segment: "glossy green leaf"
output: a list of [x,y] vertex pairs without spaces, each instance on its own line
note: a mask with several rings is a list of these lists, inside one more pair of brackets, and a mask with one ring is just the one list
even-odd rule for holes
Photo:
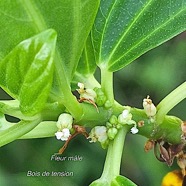
[[87,39],[82,55],[78,64],[78,66],[76,72],[78,74],[89,75],[94,73],[97,65],[96,64],[95,60],[94,51],[91,38],[89,34],[89,37]]
[[73,83],[72,87],[73,89],[77,88],[77,83],[80,82],[85,84],[85,87],[93,88],[97,86],[97,87],[101,86],[96,81],[93,75],[95,72],[97,66],[95,60],[94,51],[92,43],[91,37],[89,34],[89,37],[88,37],[83,51],[79,62],[75,73],[74,76],[72,83]]
[[147,51],[157,46],[180,33],[186,29],[186,1],[184,0],[179,1],[165,0],[143,0],[139,1],[133,0],[102,0],[98,14],[94,25],[93,34],[94,47],[96,52],[96,61],[98,65],[102,68],[106,68],[110,71],[116,71],[120,69],[128,64]]
[[137,186],[137,185],[127,178],[123,176],[119,176],[121,175],[117,176],[113,181],[112,179],[111,186]]
[[127,178],[123,176],[120,175],[116,176],[110,183],[109,178],[107,179],[103,179],[101,178],[91,183],[90,186],[137,186],[137,185]]
[[33,115],[37,113],[42,110],[46,101],[51,87],[53,74],[53,61],[55,49],[56,41],[56,33],[54,30],[50,29],[39,34],[29,39],[25,40],[15,47],[0,63],[0,84],[2,88],[14,98],[20,100],[20,106],[21,110],[24,114]]
[[57,0],[43,0],[45,1],[37,0],[13,0],[15,1],[0,0],[0,7],[1,8],[0,15],[0,21],[1,25],[0,38],[1,42],[0,49],[0,59],[10,52],[17,44],[23,40],[41,32],[49,28],[53,28],[58,34],[57,60],[59,60],[63,63],[66,74],[69,78],[71,78],[77,66],[80,57],[84,47],[85,42],[93,24],[98,8],[100,0]]
[[31,121],[20,121],[19,123],[15,124],[7,129],[2,131],[0,131],[0,147],[15,140],[20,137],[26,133],[30,131],[40,123],[40,118],[35,119],[37,120]]
[[108,181],[107,180],[103,180],[99,179],[97,180],[96,180],[89,185],[90,186],[109,186],[110,185]]
[[58,129],[56,125],[56,122],[54,121],[46,121],[42,122],[39,124],[32,130],[19,138],[20,139],[25,139],[38,138],[53,137],[57,131]]

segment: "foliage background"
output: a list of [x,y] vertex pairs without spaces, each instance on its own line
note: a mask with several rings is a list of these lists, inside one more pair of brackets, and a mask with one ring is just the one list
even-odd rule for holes
[[[50,161],[51,155],[59,150],[63,143],[55,139],[55,137],[43,139],[25,140],[17,140],[5,146],[0,149],[0,182],[2,186],[7,186],[12,185],[16,186],[25,184],[30,185],[39,185],[86,186],[101,175],[106,151],[102,149],[98,144],[90,144],[83,136],[79,136],[72,141],[63,155],[64,156],[73,156],[78,155],[84,157],[81,162],[72,162],[66,161],[64,162]],[[150,95],[154,103],[158,104],[166,95],[183,82],[185,81],[185,66],[186,34],[184,33],[157,48],[152,50],[135,61],[119,72],[115,73],[114,84],[116,101],[117,100],[124,105],[128,105],[140,108],[142,108],[142,101],[145,96]],[[128,135],[125,146],[121,170],[122,174],[130,178],[140,186],[148,186],[146,185],[156,186],[161,185],[161,180],[166,173],[174,169],[178,168],[176,164],[169,168],[164,164],[158,161],[154,156],[153,152],[145,153],[143,147],[146,140],[144,137],[136,135]],[[27,177],[27,171],[37,171],[41,172],[46,171],[72,171],[75,175],[72,177]],[[185,113],[186,103],[184,100],[169,113],[184,119],[185,121]],[[1,91],[0,98],[4,99],[8,96]],[[99,69],[97,73],[99,77]]]

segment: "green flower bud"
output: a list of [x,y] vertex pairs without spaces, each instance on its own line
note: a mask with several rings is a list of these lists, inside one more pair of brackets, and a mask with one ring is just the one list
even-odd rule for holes
[[113,115],[112,115],[109,120],[110,123],[114,125],[117,125],[118,121],[117,116]]
[[107,133],[109,139],[112,140],[113,140],[118,132],[119,131],[115,128],[110,128]]
[[97,88],[97,87],[94,89],[98,97],[99,96],[103,96],[104,94],[104,93],[101,88]]
[[116,127],[118,129],[122,128],[122,125],[118,123]]
[[105,104],[106,100],[107,99],[105,95],[97,95],[96,102],[96,104],[99,106],[103,106]]
[[106,109],[110,109],[112,107],[112,103],[108,100],[107,100],[104,105],[104,106]]
[[105,140],[107,141],[101,142],[101,145],[104,150],[105,149],[108,147],[109,143],[109,139]]
[[111,123],[107,122],[106,123],[106,127],[109,128],[113,127],[113,125]]

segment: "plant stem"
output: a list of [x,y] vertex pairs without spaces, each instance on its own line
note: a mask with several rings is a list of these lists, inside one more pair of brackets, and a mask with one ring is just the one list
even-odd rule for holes
[[79,121],[81,118],[83,114],[83,110],[80,104],[77,100],[75,96],[72,94],[70,86],[70,80],[67,80],[67,77],[61,61],[60,55],[58,51],[56,53],[55,68],[55,72],[57,77],[58,83],[58,88],[60,91],[60,96],[61,100],[60,100],[67,109],[76,120],[77,121]]
[[114,99],[113,86],[113,72],[110,72],[106,69],[105,68],[101,68],[101,86],[104,92],[107,97],[108,100],[112,103],[114,103]]
[[186,82],[185,82],[179,86],[173,91],[169,94],[158,104],[157,109],[158,111],[156,116],[156,120],[157,124],[161,124],[163,121],[166,114],[174,107],[180,102],[184,99],[186,98]]
[[120,166],[121,162],[122,154],[125,138],[127,131],[128,130],[124,127],[121,129],[120,129],[118,133],[113,142],[110,143],[108,149],[105,163],[104,168],[102,175],[100,179],[102,180],[106,180],[110,183],[112,179],[116,176],[120,174]]

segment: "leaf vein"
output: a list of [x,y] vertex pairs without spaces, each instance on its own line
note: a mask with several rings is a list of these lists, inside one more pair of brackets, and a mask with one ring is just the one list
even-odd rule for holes
[[149,1],[148,2],[138,14],[136,17],[131,23],[128,27],[126,31],[125,29],[124,32],[122,36],[119,40],[116,45],[112,51],[109,56],[108,60],[109,62],[112,57],[114,53],[117,49],[120,44],[125,36],[129,33],[131,32],[129,32],[131,28],[136,22],[147,8],[152,4],[150,3],[154,0],[151,0]]
[[144,37],[144,38],[131,47],[126,53],[123,54],[125,55],[123,55],[114,61],[111,66],[113,66],[116,62],[117,64],[117,61],[121,60],[123,58],[137,46],[148,39],[150,36],[157,32],[163,27],[170,22],[170,21],[175,19],[175,17],[182,13],[185,9],[181,9],[179,12],[166,21],[166,22],[155,29],[152,31],[154,32],[152,32]]

